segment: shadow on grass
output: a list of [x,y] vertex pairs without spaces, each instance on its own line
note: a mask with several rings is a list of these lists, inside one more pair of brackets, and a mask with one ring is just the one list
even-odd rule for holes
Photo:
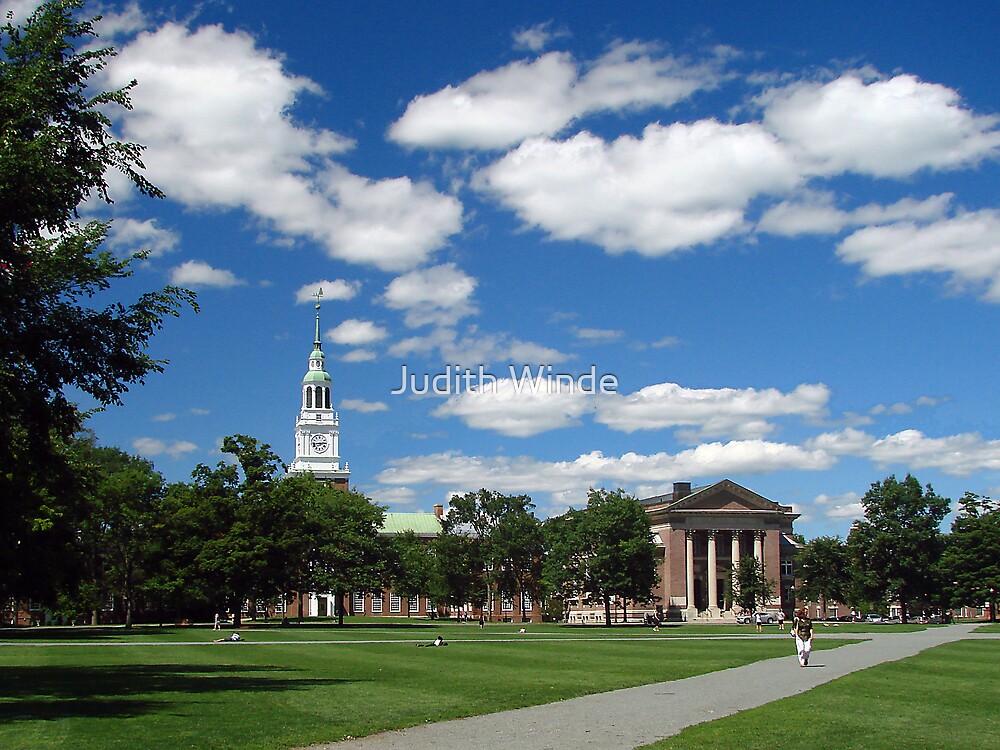
[[77,717],[124,718],[151,712],[169,704],[176,707],[176,698],[159,701],[155,699],[157,694],[201,695],[233,691],[249,693],[300,690],[321,686],[358,681],[333,678],[305,678],[268,676],[268,672],[287,674],[289,670],[280,667],[235,665],[160,665],[34,667],[9,666],[0,671],[0,724],[18,720],[46,720]]

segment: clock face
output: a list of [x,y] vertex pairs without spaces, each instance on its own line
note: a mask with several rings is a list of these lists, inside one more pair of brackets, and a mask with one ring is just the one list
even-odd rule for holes
[[311,448],[317,453],[323,453],[329,448],[329,440],[327,436],[323,434],[317,434],[312,436],[311,441]]

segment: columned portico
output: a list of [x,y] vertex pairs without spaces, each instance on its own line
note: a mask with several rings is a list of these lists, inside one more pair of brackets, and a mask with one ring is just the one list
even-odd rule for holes
[[766,578],[775,581],[777,597],[766,605],[771,609],[787,608],[781,599],[781,550],[790,548],[792,522],[797,516],[789,506],[780,505],[726,479],[713,485],[692,491],[687,483],[675,484],[674,493],[642,500],[665,561],[676,561],[664,566],[664,574],[657,594],[665,615],[690,621],[701,617],[727,619],[736,615],[730,590],[741,557],[751,555],[763,565]]

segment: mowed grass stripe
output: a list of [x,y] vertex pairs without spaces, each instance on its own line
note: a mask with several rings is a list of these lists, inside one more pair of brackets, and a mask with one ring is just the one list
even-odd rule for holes
[[643,750],[772,750],[777,747],[800,747],[815,750],[899,750],[941,748],[961,748],[965,750],[994,750],[1000,737],[1000,678],[997,671],[1000,664],[1000,640],[968,640],[934,647],[918,655],[853,673],[807,692],[711,722],[690,727],[673,737],[648,746]]
[[[456,643],[444,648],[419,648],[403,643],[356,644],[349,648],[325,648],[310,644],[215,644],[213,649],[200,645],[55,648],[0,648],[0,744],[5,750],[59,748],[142,748],[146,750],[185,748],[291,748],[423,723],[526,706],[637,685],[677,679],[781,655],[792,657],[789,639],[675,640],[665,649],[663,639],[633,640],[613,639],[571,642],[533,640],[529,649],[508,641]],[[836,647],[845,641],[829,641],[817,647]]]

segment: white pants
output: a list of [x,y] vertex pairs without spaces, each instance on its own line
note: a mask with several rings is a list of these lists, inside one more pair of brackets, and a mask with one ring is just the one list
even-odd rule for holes
[[798,659],[801,666],[807,666],[809,658],[811,652],[812,644],[811,638],[804,640],[800,638],[796,635],[795,639],[796,643]]

